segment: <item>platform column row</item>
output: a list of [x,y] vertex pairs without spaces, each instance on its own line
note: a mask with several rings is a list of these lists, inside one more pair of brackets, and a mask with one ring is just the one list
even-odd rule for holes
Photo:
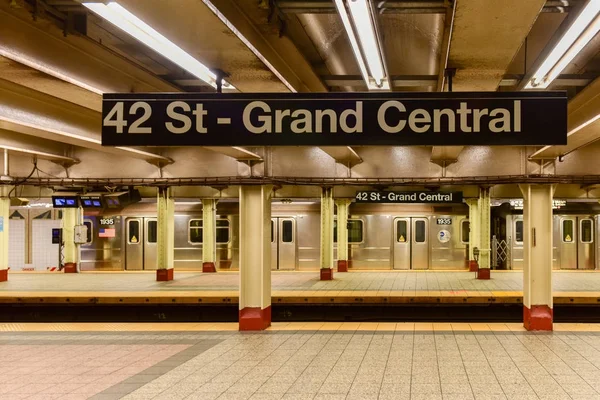
[[217,199],[202,199],[202,212],[203,216],[202,225],[202,253],[203,257],[202,272],[216,272],[216,215]]
[[240,227],[240,261],[239,326],[239,330],[263,330],[271,325],[271,202],[272,186],[241,186],[239,191]]
[[83,224],[83,210],[80,206],[79,208],[66,208],[62,210],[62,218],[61,222],[63,247],[62,251],[64,270],[65,273],[77,273],[80,256],[80,245],[75,243],[75,226]]
[[8,191],[10,190],[8,186],[2,186],[0,189],[0,282],[8,280],[9,237],[9,216],[10,200],[8,197]]
[[157,281],[168,281],[173,280],[174,252],[174,200],[172,197],[170,188],[159,188],[157,196],[157,228],[158,232],[157,237]]
[[552,203],[556,185],[519,185],[523,196],[523,216],[524,226],[523,245],[524,249],[523,284],[523,320],[526,330],[553,330],[552,264],[553,260],[553,243],[552,239],[553,225]]
[[348,230],[347,223],[348,225],[349,206],[351,203],[351,199],[336,199],[335,202],[337,210],[337,272],[347,272],[349,267],[348,262],[349,259],[348,254]]
[[490,188],[480,188],[478,202],[478,217],[479,251],[480,249],[478,264],[479,269],[485,269],[489,270],[491,266],[491,241],[490,237],[491,233],[491,217]]

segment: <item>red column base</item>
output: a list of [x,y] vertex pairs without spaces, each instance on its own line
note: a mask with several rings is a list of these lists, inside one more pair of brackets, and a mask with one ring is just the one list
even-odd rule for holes
[[174,279],[174,273],[173,268],[168,268],[170,269],[158,269],[156,272],[156,280],[159,281],[170,281]]
[[320,269],[320,280],[333,280],[333,269],[331,268],[324,268]]
[[215,263],[213,262],[204,262],[202,265],[202,272],[205,273],[213,273],[217,272],[216,270]]
[[8,269],[1,269],[0,272],[0,282],[3,282],[8,280]]
[[553,330],[553,310],[549,306],[545,305],[532,305],[531,309],[525,306],[523,308],[523,321],[524,327],[528,330],[551,331]]
[[77,264],[75,263],[65,263],[64,266],[64,273],[77,273]]
[[338,260],[337,265],[337,272],[348,272],[348,261],[346,260]]
[[262,310],[260,307],[245,307],[239,311],[239,331],[257,331],[264,330],[271,325],[271,306],[269,306]]
[[490,269],[488,268],[482,268],[477,270],[477,279],[484,280],[489,280],[490,278]]
[[478,269],[478,265],[477,261],[473,260],[470,260],[469,263],[469,271],[472,272],[477,272]]

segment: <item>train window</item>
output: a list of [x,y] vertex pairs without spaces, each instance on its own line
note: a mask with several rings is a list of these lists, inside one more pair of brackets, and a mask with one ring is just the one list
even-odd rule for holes
[[193,219],[189,221],[189,242],[192,243],[202,243],[203,239],[203,231],[202,227],[204,222],[200,219]]
[[292,243],[293,241],[293,222],[290,220],[283,220],[282,223],[282,230],[281,234],[282,242],[287,243]]
[[521,220],[517,220],[515,223],[515,241],[521,243],[523,242],[523,221]]
[[87,227],[87,232],[86,243],[92,243],[93,239],[93,226],[91,221],[87,220],[82,223]]
[[580,222],[580,237],[581,243],[592,243],[593,241],[593,221],[590,219],[582,219]]
[[470,225],[470,221],[466,219],[461,221],[461,239],[462,243],[469,243]]
[[129,220],[128,223],[128,243],[133,244],[138,244],[140,241],[140,224],[139,220]]
[[147,231],[146,233],[147,243],[157,243],[157,221],[155,220],[149,220],[147,223]]
[[407,229],[408,225],[406,220],[397,220],[396,225],[396,238],[397,242],[407,242],[409,241]]
[[347,228],[348,226],[348,243],[359,243],[363,241],[363,221],[358,219],[348,219]]
[[424,243],[426,240],[426,232],[425,221],[420,220],[416,220],[418,221],[415,221],[415,230],[414,235],[416,244],[417,243]]
[[574,235],[573,228],[573,220],[569,219],[564,219],[562,222],[562,238],[563,242],[567,242],[568,243],[573,242]]
[[216,243],[228,243],[229,241],[229,231],[230,224],[229,220],[225,219],[217,219],[216,222]]

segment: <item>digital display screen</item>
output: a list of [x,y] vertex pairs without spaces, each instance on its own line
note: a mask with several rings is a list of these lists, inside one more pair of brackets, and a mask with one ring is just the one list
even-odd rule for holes
[[80,197],[82,205],[85,208],[102,208],[103,206],[100,196],[82,196]]
[[78,200],[76,196],[53,196],[52,201],[54,208],[77,208],[79,205]]
[[118,208],[120,207],[120,203],[118,199],[117,198],[113,198],[107,197],[105,198],[108,209],[109,208]]

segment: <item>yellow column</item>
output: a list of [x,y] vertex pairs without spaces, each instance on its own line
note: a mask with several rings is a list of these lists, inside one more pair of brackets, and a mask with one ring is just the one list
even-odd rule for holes
[[174,201],[171,196],[171,188],[159,188],[157,198],[157,212],[158,216],[157,227],[158,231],[157,240],[157,281],[168,281],[173,280],[174,248]]
[[524,249],[523,286],[523,315],[524,325],[527,330],[545,330],[549,331],[553,329],[552,267],[552,253],[553,249],[552,236],[553,227],[552,200],[556,185],[519,185],[523,196],[523,218],[524,224],[523,229],[524,233],[523,244]]
[[240,235],[239,255],[240,261],[239,330],[263,330],[271,325],[271,245],[270,241],[271,217],[271,200],[272,186],[241,186],[239,194],[240,217],[239,222]]
[[203,259],[202,272],[216,272],[216,213],[217,199],[202,199],[203,211],[203,220],[202,225],[203,229],[202,234],[202,243]]
[[336,199],[335,202],[337,209],[337,259],[338,257],[337,266],[337,272],[348,272],[348,229],[347,227],[349,211],[350,199]]
[[62,210],[62,222],[61,220],[63,246],[62,253],[65,273],[78,273],[78,268],[80,245],[75,243],[75,225],[82,225],[83,215],[83,210],[80,206],[79,208],[66,208]]
[[334,211],[333,187],[323,187],[321,195],[320,234],[320,280],[333,280],[333,269],[332,269],[334,261],[333,252],[333,233]]
[[490,221],[491,217],[490,212],[490,188],[481,188],[480,190],[478,202],[479,220],[478,218],[479,225],[478,229],[479,239],[479,247],[480,251],[478,264],[480,269],[490,269],[491,263],[491,226]]
[[7,196],[9,190],[8,186],[2,186],[0,189],[0,258],[0,282],[8,280],[8,267],[9,231],[9,219],[10,213],[9,208],[10,204],[10,200]]
[[470,226],[469,235],[469,271],[477,271],[477,263],[474,256],[473,251],[474,247],[480,248],[479,221],[480,214],[479,211],[479,198],[470,198],[465,200],[469,207],[469,228]]

